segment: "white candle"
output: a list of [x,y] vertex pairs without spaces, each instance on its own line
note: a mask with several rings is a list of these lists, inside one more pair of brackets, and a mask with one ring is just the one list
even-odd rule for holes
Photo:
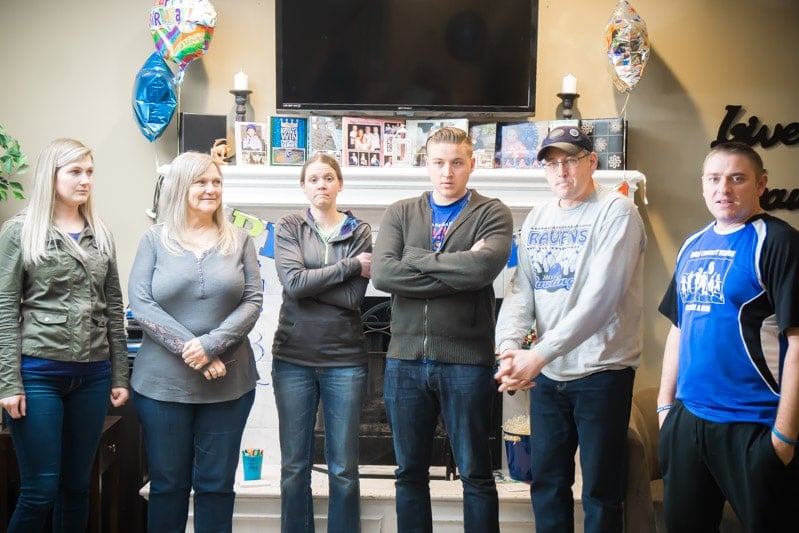
[[248,75],[241,70],[234,75],[234,90],[248,90]]
[[569,73],[568,75],[564,76],[562,80],[562,87],[561,92],[567,94],[577,94],[577,78]]

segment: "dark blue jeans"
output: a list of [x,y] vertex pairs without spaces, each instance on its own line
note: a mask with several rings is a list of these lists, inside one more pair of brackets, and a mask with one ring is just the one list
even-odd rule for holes
[[133,392],[134,404],[142,425],[150,475],[150,496],[148,502],[148,531],[162,533],[181,533],[186,530],[190,493],[194,488],[194,530],[199,533],[222,533],[232,531],[232,518],[235,499],[234,484],[240,453],[241,437],[256,394],[253,390],[237,399],[219,403],[195,404],[157,401]]
[[325,432],[325,455],[328,467],[329,500],[328,505],[328,532],[355,533],[360,531],[360,498],[358,465],[359,453],[358,439],[361,413],[367,386],[367,366],[337,367],[308,367],[273,359],[273,382],[279,421],[279,434],[281,450],[281,530],[285,533],[306,533],[314,531],[314,518],[311,485],[311,470],[313,458],[314,430],[318,406],[321,398]]
[[585,518],[584,529],[586,533],[622,532],[623,526],[622,504],[626,489],[627,455],[627,436],[635,371],[630,368],[622,370],[604,371],[571,381],[555,381],[541,375],[535,379],[536,385],[530,391],[531,454],[532,474],[531,495],[537,532],[568,533],[574,530],[574,505],[571,487],[574,481],[575,471],[574,456],[579,443],[583,486],[582,501]]
[[493,473],[489,442],[492,407],[497,393],[492,367],[440,363],[429,361],[407,361],[390,358],[386,361],[384,384],[384,399],[389,422],[392,430],[395,453],[398,465],[396,472],[396,508],[399,532],[433,532],[429,485],[429,472],[435,429],[439,414],[442,414],[463,488],[464,528],[465,533],[490,533],[498,531],[498,499]]
[[102,431],[109,399],[111,378],[109,374],[93,375],[78,377],[54,376],[22,372],[26,400],[26,416],[16,420],[6,417],[10,430],[19,466],[21,482],[19,498],[8,529],[8,533],[22,533],[39,532],[43,530],[49,511],[53,509],[53,531],[78,532],[86,531],[88,520],[90,472]]

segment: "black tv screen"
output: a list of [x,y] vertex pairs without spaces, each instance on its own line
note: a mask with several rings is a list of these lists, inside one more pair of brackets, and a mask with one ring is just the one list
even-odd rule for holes
[[276,106],[278,110],[339,111],[447,112],[461,114],[535,114],[535,101],[538,0],[276,0]]

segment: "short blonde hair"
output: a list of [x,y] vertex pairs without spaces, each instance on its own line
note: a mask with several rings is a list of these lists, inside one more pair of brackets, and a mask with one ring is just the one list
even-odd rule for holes
[[473,153],[473,142],[469,135],[462,129],[450,126],[446,126],[438,130],[429,136],[425,144],[425,149],[429,154],[429,145],[434,144],[446,144],[463,145],[467,147],[470,157]]

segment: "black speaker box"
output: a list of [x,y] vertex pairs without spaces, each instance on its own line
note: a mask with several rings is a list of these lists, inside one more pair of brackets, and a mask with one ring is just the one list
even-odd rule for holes
[[226,130],[226,115],[216,115],[189,113],[180,113],[179,142],[179,149],[180,153],[188,151],[196,151],[205,153],[209,153],[216,139],[225,139],[227,135]]

